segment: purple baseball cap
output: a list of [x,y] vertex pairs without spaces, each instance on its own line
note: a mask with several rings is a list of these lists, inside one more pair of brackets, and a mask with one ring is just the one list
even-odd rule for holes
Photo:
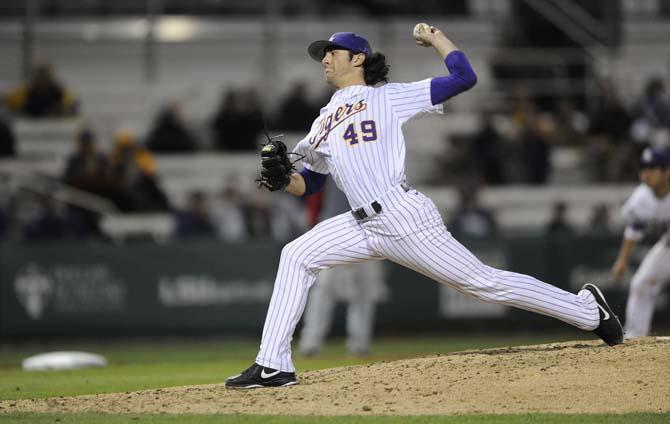
[[325,49],[331,46],[344,49],[349,50],[355,53],[363,53],[367,59],[372,53],[369,43],[365,38],[357,34],[350,32],[339,32],[334,34],[327,40],[319,40],[311,43],[308,48],[308,52],[311,58],[320,62],[325,55]]
[[640,168],[666,168],[670,167],[670,157],[666,151],[657,148],[647,147],[642,153],[640,159]]

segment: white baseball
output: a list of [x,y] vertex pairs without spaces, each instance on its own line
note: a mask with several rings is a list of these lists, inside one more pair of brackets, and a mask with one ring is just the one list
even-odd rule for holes
[[423,32],[430,32],[431,30],[430,26],[428,24],[424,23],[417,23],[414,28],[413,31],[413,38],[418,41],[420,40],[420,34]]

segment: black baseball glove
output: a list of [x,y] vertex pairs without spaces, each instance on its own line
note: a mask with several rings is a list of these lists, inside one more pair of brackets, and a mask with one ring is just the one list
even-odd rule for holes
[[290,176],[296,169],[293,162],[290,161],[289,155],[293,153],[288,152],[285,144],[277,137],[268,137],[268,143],[263,146],[261,152],[261,170],[259,178],[256,181],[260,187],[264,186],[271,191],[283,190],[290,182]]

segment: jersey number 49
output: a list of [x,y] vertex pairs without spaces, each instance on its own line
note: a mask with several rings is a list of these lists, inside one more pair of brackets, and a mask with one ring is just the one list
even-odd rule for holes
[[344,133],[343,138],[348,142],[350,146],[355,145],[359,143],[359,133],[364,142],[368,142],[377,140],[378,136],[375,121],[369,120],[360,122],[360,131],[356,132],[355,123],[351,123],[346,129]]

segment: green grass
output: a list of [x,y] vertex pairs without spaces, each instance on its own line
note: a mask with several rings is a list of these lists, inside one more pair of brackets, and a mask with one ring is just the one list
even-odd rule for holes
[[117,415],[84,413],[80,414],[27,414],[23,413],[6,417],[0,416],[0,423],[33,423],[37,424],[69,423],[115,424],[120,423],[183,423],[196,424],[205,423],[258,424],[304,424],[316,422],[320,424],[374,424],[378,423],[391,424],[424,424],[435,423],[458,424],[509,424],[513,423],[582,424],[602,423],[611,424],[644,424],[667,423],[670,416],[666,414],[623,414],[619,415],[593,414],[539,414],[493,415],[437,416],[406,416],[386,417],[376,416],[306,417],[290,416],[286,417],[249,415],[196,415],[144,414]]

